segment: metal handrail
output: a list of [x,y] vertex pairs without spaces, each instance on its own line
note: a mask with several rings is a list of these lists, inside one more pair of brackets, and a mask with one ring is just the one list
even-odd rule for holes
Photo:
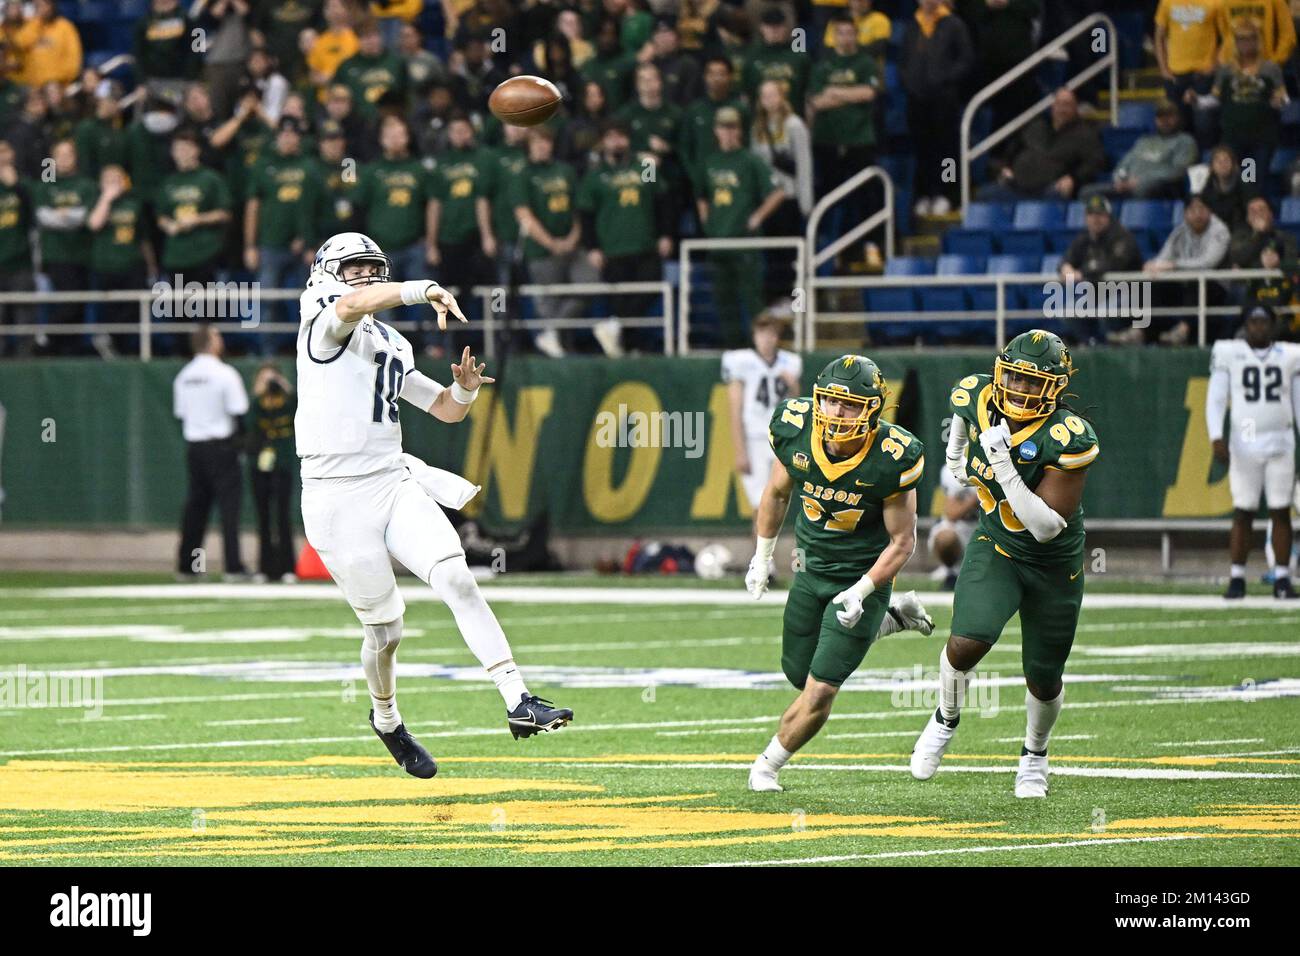
[[[808,252],[805,262],[807,271],[802,274],[805,296],[803,345],[810,350],[815,347],[816,289],[825,281],[816,277],[817,269],[853,242],[881,224],[885,223],[885,256],[887,260],[894,258],[894,187],[892,179],[883,167],[871,166],[860,171],[821,198],[815,205],[808,218],[804,239]],[[817,230],[825,213],[837,202],[872,179],[881,179],[885,196],[883,207],[820,251],[816,251]]]
[[[679,264],[678,307],[679,317],[677,352],[683,355],[689,354],[690,308],[691,281],[689,260],[691,251],[712,249],[729,250],[787,248],[792,247],[796,249],[795,282],[799,283],[806,269],[806,246],[803,238],[796,236],[782,237],[696,238],[682,240],[679,244],[678,258]],[[795,351],[804,349],[804,331],[797,320],[793,330]]]
[[1109,33],[1108,53],[1064,83],[1067,89],[1075,90],[1096,75],[1109,67],[1111,126],[1118,123],[1118,67],[1117,30],[1113,21],[1106,14],[1096,13],[1084,19],[976,93],[964,109],[961,125],[961,207],[964,215],[971,200],[971,163],[1022,128],[1039,113],[1049,108],[1055,94],[1049,94],[989,135],[973,148],[970,144],[971,129],[977,110],[1000,92],[1072,42],[1076,37],[1094,27],[1104,25]]
[[[1006,288],[1010,286],[1064,281],[1059,273],[1023,273],[987,275],[834,276],[815,279],[818,288],[964,287],[975,286],[993,286],[996,293],[996,309],[991,313],[987,310],[964,310],[960,312],[893,312],[827,313],[820,320],[841,323],[863,321],[868,322],[907,321],[934,322],[995,321],[997,346],[1005,345],[1005,323],[1007,319],[1047,317],[1042,310],[1007,310],[1006,305]],[[1197,345],[1207,345],[1207,316],[1233,314],[1239,309],[1232,306],[1208,306],[1207,283],[1218,281],[1236,282],[1281,277],[1280,270],[1252,269],[1218,269],[1214,270],[1150,273],[1134,271],[1105,273],[1100,282],[1195,282],[1197,286]],[[1147,310],[1153,316],[1185,314],[1193,306],[1166,306]]]

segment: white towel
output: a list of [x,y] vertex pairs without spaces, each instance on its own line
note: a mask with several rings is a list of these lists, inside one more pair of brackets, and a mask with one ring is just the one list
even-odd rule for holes
[[481,487],[454,473],[430,466],[414,456],[404,452],[400,457],[402,462],[410,471],[414,478],[431,498],[441,505],[458,511],[480,491]]

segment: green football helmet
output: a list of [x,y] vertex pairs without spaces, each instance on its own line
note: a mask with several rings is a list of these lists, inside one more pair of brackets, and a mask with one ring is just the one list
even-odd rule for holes
[[[813,390],[813,415],[814,427],[820,430],[825,439],[836,442],[850,441],[869,434],[877,426],[889,391],[884,378],[875,362],[865,356],[848,354],[831,361],[818,375]],[[858,407],[857,415],[831,415],[823,409],[823,403],[827,400]]]
[[1074,370],[1069,350],[1058,335],[1044,330],[1030,330],[1014,337],[995,359],[992,382],[994,406],[1006,417],[1015,420],[1030,420],[1047,416],[1055,410],[1058,398],[1065,389]]

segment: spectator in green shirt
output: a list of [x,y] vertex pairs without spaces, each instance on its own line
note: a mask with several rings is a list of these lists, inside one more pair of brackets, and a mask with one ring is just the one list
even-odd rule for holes
[[[811,116],[813,149],[819,196],[826,194],[874,162],[876,140],[874,104],[880,92],[881,84],[876,59],[859,48],[856,26],[850,16],[840,13],[830,19],[836,46],[820,53],[811,73],[807,106]],[[874,182],[846,197],[844,213],[847,222],[860,222],[883,204]],[[879,250],[875,243],[868,243],[868,261],[879,258]]]
[[[301,146],[304,129],[295,118],[286,117],[280,120],[273,153],[261,160],[255,168],[247,192],[243,225],[243,256],[245,268],[256,273],[259,287],[266,290],[297,289],[306,283],[306,267],[304,257],[312,231],[312,210],[320,183],[316,179],[317,165],[313,159],[303,155]],[[294,300],[267,302],[261,310],[262,317],[269,321],[297,322]],[[264,353],[285,340],[284,336],[261,335],[258,342]]]
[[[589,264],[600,273],[602,282],[658,281],[662,276],[661,260],[672,255],[673,208],[666,185],[652,159],[633,157],[628,127],[618,119],[608,122],[601,139],[602,162],[588,170],[579,187],[577,199]],[[646,317],[653,306],[654,295],[635,294],[620,296],[613,308],[630,317]],[[621,354],[621,329],[615,317],[595,331],[602,350],[611,355]]]
[[704,65],[704,77],[705,95],[692,103],[685,109],[681,123],[679,152],[686,169],[692,169],[709,153],[718,148],[714,131],[714,117],[722,107],[730,107],[740,112],[742,119],[748,128],[748,112],[743,99],[734,91],[734,73],[730,59],[719,54],[708,58]]
[[[737,238],[761,235],[762,224],[787,198],[766,163],[756,154],[744,149],[742,118],[738,110],[726,106],[717,112],[713,126],[719,148],[700,161],[695,174],[698,213],[706,237],[713,238]],[[714,269],[714,302],[721,326],[723,348],[741,347],[746,339],[743,323],[745,316],[752,320],[761,309],[761,261],[757,250],[714,250],[709,257]]]
[[[29,194],[19,175],[14,148],[7,140],[0,139],[0,292],[33,292],[35,287],[32,253],[28,236],[31,225]],[[35,317],[35,307],[30,305],[0,306],[0,324],[33,324]],[[32,354],[34,341],[32,337],[1,336],[0,341],[0,357],[10,353],[25,356]]]
[[503,273],[515,257],[514,248],[519,235],[513,199],[513,185],[527,164],[528,156],[525,146],[529,130],[520,126],[503,125],[504,143],[498,147],[481,149],[482,168],[476,200],[476,217],[482,239],[482,249],[486,257],[497,262],[498,281],[508,282],[508,276]]
[[[47,181],[44,177],[31,182],[30,189],[39,239],[42,269],[53,291],[78,291],[87,289],[90,237],[85,224],[96,193],[95,184],[90,178],[80,174],[75,145],[69,140],[60,140],[52,149],[54,176]],[[62,303],[50,307],[50,321],[57,324],[82,322],[85,306],[81,303]],[[70,336],[54,336],[55,351],[66,352],[79,349],[80,342]]]
[[359,176],[356,162],[346,156],[346,141],[342,128],[332,121],[324,121],[319,129],[318,160],[319,183],[314,191],[313,224],[310,253],[314,257],[314,250],[329,237],[341,232],[356,231],[358,214],[357,191]]
[[[538,284],[597,281],[598,276],[577,252],[581,232],[576,210],[576,179],[572,166],[554,161],[555,133],[546,127],[536,127],[528,132],[528,163],[513,181],[511,195],[520,231],[526,239],[523,250],[529,283]],[[581,297],[539,296],[536,301],[537,316],[542,319],[572,320],[584,313]],[[561,357],[570,337],[567,330],[550,326],[533,337],[538,350],[551,357]]]
[[358,52],[341,64],[334,76],[334,82],[346,84],[352,91],[354,101],[363,115],[375,118],[382,106],[396,106],[404,111],[406,105],[407,79],[406,68],[402,59],[394,53],[385,50],[379,27],[374,19],[366,18],[356,28]]
[[101,80],[95,90],[94,114],[83,119],[75,125],[73,135],[81,165],[88,176],[97,176],[104,167],[110,165],[126,166],[129,158],[128,138],[124,112],[119,103],[122,93],[120,84],[112,80]]
[[[478,219],[478,199],[482,193],[482,179],[485,158],[477,145],[473,127],[465,113],[454,114],[448,126],[449,150],[439,157],[432,173],[432,200],[429,219],[429,260],[436,268],[434,277],[444,286],[457,288],[459,299],[473,306],[474,298],[469,291],[472,286],[487,281],[488,277]],[[440,344],[449,351],[452,344],[448,335]]]
[[137,22],[132,50],[137,74],[147,81],[182,81],[196,77],[201,58],[193,50],[192,24],[178,0],[152,0],[150,11]]
[[634,55],[625,53],[620,46],[618,24],[609,17],[601,20],[596,33],[596,53],[582,68],[580,73],[585,81],[598,83],[604,91],[607,106],[611,113],[618,110],[628,98],[631,76],[636,63]]
[[794,41],[790,19],[781,7],[771,6],[762,11],[759,28],[762,42],[747,54],[744,71],[744,87],[751,100],[755,99],[762,83],[769,80],[777,81],[796,112],[803,113],[804,104],[812,58],[808,50]]
[[322,10],[324,0],[270,0],[257,5],[253,22],[264,38],[267,51],[274,57],[281,72],[293,83],[305,78],[306,66],[299,38],[305,29],[313,28],[318,29],[323,25]]
[[[133,186],[125,170],[120,164],[105,165],[99,175],[99,191],[88,217],[87,225],[92,236],[90,258],[92,287],[98,291],[140,290],[148,287],[150,277],[157,273],[157,262],[146,231],[144,198]],[[100,303],[99,319],[108,323],[136,323],[139,317],[139,307],[135,302]],[[120,334],[110,338],[113,345],[120,347],[128,341]]]
[[200,165],[201,146],[198,134],[190,130],[180,130],[172,138],[171,155],[176,171],[165,178],[156,191],[154,203],[158,226],[165,236],[161,258],[162,271],[169,277],[177,276],[177,284],[215,283],[231,215],[232,200],[229,187],[221,174]]

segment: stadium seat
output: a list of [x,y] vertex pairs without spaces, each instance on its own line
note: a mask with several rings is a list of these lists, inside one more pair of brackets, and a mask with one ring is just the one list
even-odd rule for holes
[[1011,218],[1013,203],[1004,203],[973,202],[967,208],[963,223],[963,227],[969,230],[986,230],[993,231],[1004,229]]
[[1065,225],[1065,203],[1057,201],[1027,200],[1017,203],[1013,214],[1012,229],[1019,231],[1051,229]]
[[997,236],[998,251],[1003,254],[1030,256],[1041,256],[1046,250],[1046,233],[1039,231],[1032,232],[1013,232],[1003,233]]
[[1130,230],[1147,229],[1170,229],[1173,221],[1173,213],[1174,203],[1169,200],[1131,199],[1125,203],[1120,215],[1120,223]]
[[1055,230],[1047,234],[1047,251],[1060,252],[1067,250],[1077,236],[1083,231],[1083,227],[1071,229]]
[[1054,273],[1058,272],[1063,258],[1062,254],[1053,253],[1044,255],[1041,260],[1040,269],[1041,273]]
[[1154,103],[1144,102],[1120,102],[1118,109],[1118,121],[1115,127],[1122,130],[1135,130],[1143,132],[1151,132],[1154,128],[1155,108]]
[[1039,257],[1005,254],[990,256],[986,265],[986,274],[1025,274],[1037,272]]
[[959,229],[950,229],[944,233],[941,244],[943,252],[949,254],[959,254],[979,256],[986,256],[993,253],[993,242],[992,235],[988,232]]
[[1104,127],[1101,133],[1104,152],[1111,166],[1117,165],[1120,159],[1125,156],[1137,141],[1147,131],[1135,129],[1126,129],[1111,127]]
[[1084,203],[1076,201],[1068,204],[1067,209],[1065,225],[1072,230],[1078,230],[1084,228],[1085,224],[1085,218]]
[[935,273],[940,276],[966,275],[981,274],[985,272],[986,264],[986,257],[975,255],[953,254],[946,254],[938,257],[936,264]]
[[885,276],[901,276],[932,275],[935,271],[935,260],[929,258],[912,256],[903,256],[893,258],[886,263],[884,272]]
[[1286,225],[1293,226],[1300,225],[1300,197],[1292,197],[1288,196],[1282,200],[1280,213],[1279,222]]
[[1280,112],[1280,123],[1284,126],[1293,126],[1300,125],[1300,101],[1292,100],[1288,101],[1283,107]]

